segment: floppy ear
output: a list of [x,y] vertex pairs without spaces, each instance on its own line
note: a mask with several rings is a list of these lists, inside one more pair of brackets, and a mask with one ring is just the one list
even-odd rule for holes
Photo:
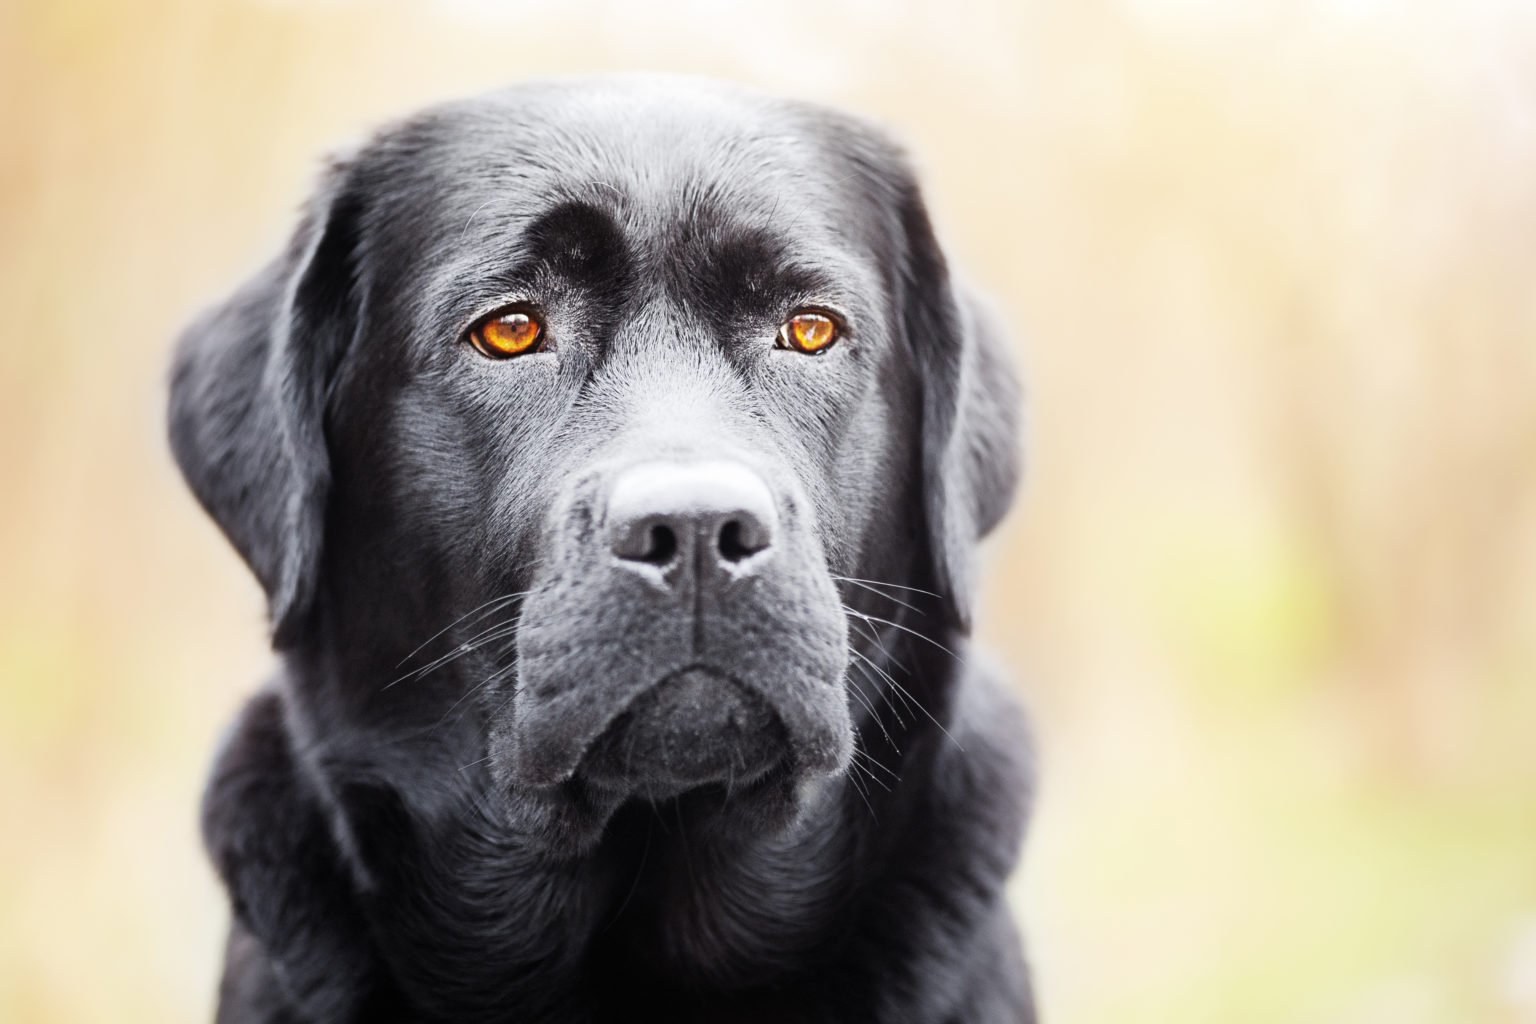
[[354,328],[357,285],[354,263],[361,218],[360,203],[346,192],[346,166],[331,167],[285,252],[223,304],[203,314],[182,334],[174,360],[170,390],[169,433],[174,455],[193,492],[251,568],[266,592],[275,647],[289,647],[300,637],[314,599],[330,474],[322,417],[329,385]]
[[994,312],[977,297],[953,282],[915,185],[908,188],[901,212],[908,248],[904,290],[906,331],[922,378],[922,467],[929,546],[934,578],[957,627],[970,629],[976,543],[994,528],[1009,508],[1020,476],[1020,452],[1017,434],[1020,391],[1007,351],[1005,335]]

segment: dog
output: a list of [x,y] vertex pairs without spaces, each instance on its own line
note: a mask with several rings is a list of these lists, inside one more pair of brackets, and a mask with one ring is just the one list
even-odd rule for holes
[[171,372],[169,441],[189,487],[264,587],[279,668],[241,713],[218,753],[201,811],[204,841],[233,907],[217,1016],[219,1022],[1026,1022],[1035,1019],[1031,983],[1003,890],[1021,849],[1033,781],[1023,713],[967,646],[978,541],[1002,519],[1017,486],[1019,392],[996,316],[949,272],[903,151],[860,118],[688,78],[622,77],[530,83],[425,110],[329,163],[286,250],[180,338]]

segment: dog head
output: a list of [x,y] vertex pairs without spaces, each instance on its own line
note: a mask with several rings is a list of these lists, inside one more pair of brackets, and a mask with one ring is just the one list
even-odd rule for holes
[[[897,150],[865,124],[821,109],[678,79],[633,78],[529,85],[433,110],[391,128],[329,169],[287,251],[236,295],[189,328],[177,355],[171,395],[171,443],[189,484],[264,586],[277,647],[328,675],[327,716],[428,727],[454,707],[473,709],[462,762],[484,757],[492,780],[551,846],[583,849],[619,803],[715,788],[757,802],[757,821],[782,821],[815,783],[847,768],[862,707],[850,691],[850,660],[869,657],[844,607],[874,586],[937,625],[965,628],[973,546],[1005,512],[1015,483],[1014,386],[994,330],[951,282],[911,175]],[[389,686],[404,655],[410,685]]]

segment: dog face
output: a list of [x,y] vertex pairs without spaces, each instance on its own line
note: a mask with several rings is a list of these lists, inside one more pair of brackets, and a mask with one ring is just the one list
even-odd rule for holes
[[[481,756],[523,827],[557,849],[586,849],[620,803],[718,790],[758,828],[786,821],[810,790],[847,768],[854,742],[849,666],[868,634],[849,632],[852,580],[909,581],[929,614],[963,626],[971,547],[1005,510],[1014,482],[1013,383],[990,335],[951,285],[910,177],[894,149],[864,125],[817,109],[664,78],[530,85],[433,111],[392,128],[330,170],[286,256],[189,331],[178,356],[172,391],[172,444],[192,486],[269,593],[276,645],[296,657],[346,663],[325,705],[333,718],[426,726],[467,701],[476,726],[455,752],[465,764]],[[432,659],[402,693],[391,667],[446,625]]]

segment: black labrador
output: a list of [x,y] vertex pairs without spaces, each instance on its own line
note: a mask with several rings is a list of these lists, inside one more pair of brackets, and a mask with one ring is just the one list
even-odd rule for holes
[[975,545],[1003,516],[1015,489],[1017,389],[994,321],[950,276],[905,158],[879,131],[840,113],[703,82],[644,77],[530,84],[433,109],[392,126],[328,169],[287,251],[181,339],[170,394],[170,442],[190,486],[264,586],[282,667],[243,712],[219,754],[203,807],[204,836],[234,906],[218,1019],[227,1022],[711,1021],[1030,1022],[1031,988],[1003,891],[1022,840],[1030,791],[1028,743],[1018,709],[966,647]]

